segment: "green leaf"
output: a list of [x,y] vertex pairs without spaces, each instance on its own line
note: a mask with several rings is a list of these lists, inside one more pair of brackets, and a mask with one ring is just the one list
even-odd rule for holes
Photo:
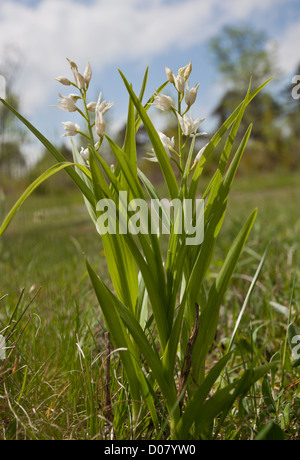
[[125,137],[124,145],[123,149],[126,154],[128,158],[128,161],[132,170],[134,177],[138,178],[137,177],[137,158],[136,145],[136,141],[135,134],[136,136],[135,128],[135,124],[134,107],[132,99],[129,96],[129,102],[127,122],[127,127]]
[[[86,262],[88,272],[102,311],[106,325],[117,348],[127,348],[129,351],[120,350],[119,352],[128,380],[132,394],[133,401],[133,405],[137,404],[136,411],[137,413],[139,409],[140,391],[142,391],[146,401],[148,401],[155,424],[157,424],[157,418],[155,412],[153,402],[149,404],[149,399],[151,395],[149,391],[144,378],[141,378],[141,373],[135,360],[136,352],[130,339],[120,319],[116,305],[116,298],[107,288],[94,271],[87,261]],[[119,300],[117,304],[122,304]]]
[[247,131],[233,159],[227,172],[218,189],[218,193],[215,195],[215,199],[211,206],[209,213],[205,212],[205,223],[204,240],[201,246],[199,247],[197,256],[191,272],[187,287],[187,291],[193,303],[197,302],[198,294],[202,284],[205,275],[211,260],[216,240],[221,228],[225,215],[229,193],[235,175],[240,161],[248,141],[251,131],[251,125]]
[[[125,178],[128,185],[128,189],[132,191],[134,198],[140,198],[144,199],[143,191],[138,181],[137,176],[137,171],[132,168],[132,164],[130,162],[130,158],[126,159],[126,152],[119,147],[113,140],[106,135],[108,141],[111,149]],[[119,190],[122,190],[121,185]]]
[[194,377],[198,382],[199,376],[199,370],[203,368],[207,354],[213,342],[215,335],[219,318],[219,313],[221,304],[240,255],[243,249],[257,214],[257,210],[254,210],[242,228],[232,245],[229,251],[218,275],[209,292],[207,303],[200,316],[200,323],[199,330],[194,349],[193,364],[193,373]]
[[[116,346],[120,347],[122,343],[126,343],[130,351],[130,339],[126,340],[124,328],[120,323],[119,318],[121,318],[124,324],[131,334],[140,351],[145,357],[149,366],[161,389],[169,409],[173,408],[177,398],[176,393],[175,384],[167,381],[164,376],[164,370],[161,362],[156,352],[154,352],[138,322],[132,314],[111,292],[97,276],[87,262],[87,268],[106,321],[113,337],[118,342]],[[124,362],[127,374],[134,380],[132,360],[123,352],[122,359],[126,358],[126,363]],[[132,386],[135,387],[134,381]]]
[[159,136],[150,119],[145,109],[140,102],[138,98],[133,91],[131,85],[127,81],[121,71],[119,71],[121,76],[128,91],[139,114],[147,132],[161,168],[163,174],[166,182],[171,199],[176,198],[178,194],[178,187],[177,182],[168,157]]
[[231,348],[234,341],[237,330],[241,321],[243,315],[247,306],[252,293],[256,284],[256,283],[261,271],[266,258],[268,247],[268,245],[263,255],[252,281],[246,296],[244,302],[237,320],[231,338],[230,343],[228,347],[228,352]]
[[[65,157],[58,151],[48,139],[44,136],[27,120],[15,109],[9,104],[4,100],[0,98],[0,101],[26,126],[45,147],[53,156],[59,163],[65,163],[66,161]],[[94,200],[93,196],[90,190],[72,167],[67,167],[66,171],[70,176],[90,203],[93,204]]]
[[140,102],[142,103],[142,102],[145,92],[147,84],[149,69],[148,65],[147,67],[143,78],[141,89],[138,97]]
[[[124,238],[137,264],[142,272],[147,288],[155,317],[157,322],[159,335],[162,347],[165,347],[169,334],[170,326],[167,321],[165,309],[165,296],[164,273],[160,249],[156,235],[150,232],[149,237],[151,244],[150,244],[146,235],[139,233],[138,237],[144,253],[148,266],[145,264],[144,259],[135,242],[131,235],[127,234]],[[126,180],[134,196],[137,197],[143,196],[143,192],[140,185],[133,175],[127,162],[126,156],[122,150],[109,137],[108,140],[115,155]],[[118,194],[120,185],[111,171],[106,172],[113,185]]]
[[[243,101],[234,111],[218,130],[212,138],[208,144],[194,172],[191,183],[189,191],[189,198],[193,199],[195,198],[198,185],[200,177],[203,171],[204,165],[214,149],[222,139],[225,133],[236,119],[237,118],[244,103]],[[247,106],[259,92],[271,81],[273,77],[258,87],[258,88],[248,95],[246,102]]]
[[247,105],[247,100],[250,90],[250,85],[247,94],[243,102],[240,107],[240,109],[234,123],[233,124],[230,133],[228,137],[219,162],[218,168],[212,179],[209,184],[206,191],[205,190],[203,198],[204,200],[209,191],[209,195],[206,206],[206,213],[208,214],[211,207],[218,193],[221,183],[222,178],[224,174],[230,155],[232,148],[234,142],[241,122]]
[[199,411],[194,424],[198,427],[194,434],[195,436],[199,436],[216,417],[221,414],[221,421],[224,420],[237,398],[243,398],[247,393],[255,382],[259,380],[270,370],[278,364],[276,363],[270,363],[254,369],[250,369],[246,370],[242,377],[224,388],[219,390],[205,402]]
[[[144,91],[146,87],[144,88],[142,87],[146,84],[148,77],[148,71],[146,70],[145,76],[143,82],[141,90],[139,96],[139,100],[142,104],[143,91]],[[135,117],[135,128],[136,132],[137,132],[142,121],[140,115],[139,117],[138,112]],[[154,100],[154,95],[152,95],[144,106],[144,108],[147,112]],[[162,84],[159,88],[155,90],[155,93],[160,93],[169,83],[168,79],[167,81]]]
[[25,200],[29,197],[34,190],[46,180],[61,170],[73,166],[73,163],[67,162],[63,162],[65,163],[60,163],[52,166],[46,171],[39,176],[36,180],[32,182],[22,195],[17,201],[8,214],[4,220],[0,228],[0,237],[7,228],[16,213]]
[[[75,169],[77,173],[86,184],[88,188],[92,191],[93,191],[93,187],[91,174],[89,170],[86,168],[85,163],[72,139],[71,140],[71,141],[73,157],[75,163],[79,164],[86,169],[87,173],[83,173],[81,169],[76,166],[75,165]],[[86,198],[84,194],[83,193],[83,198],[88,212],[95,226],[96,226],[97,217],[96,214],[95,206],[92,205],[90,201]]]
[[177,429],[180,439],[186,439],[189,431],[191,427],[198,417],[203,405],[211,390],[224,368],[233,354],[228,353],[218,361],[218,363],[212,368],[207,376],[194,395],[190,400],[181,419],[178,424]]
[[262,393],[264,400],[265,403],[269,412],[274,412],[272,413],[276,414],[276,404],[273,397],[269,381],[267,376],[265,375],[262,382]]
[[[109,233],[101,235],[103,243],[104,250],[109,271],[114,287],[118,296],[125,304],[129,308],[134,311],[138,295],[138,277],[136,264],[125,242],[125,236],[121,234],[112,234]],[[113,199],[112,194],[99,168],[93,151],[91,151],[90,158],[90,165],[92,176],[95,198],[97,202],[103,198]],[[110,169],[110,177],[117,181]],[[104,165],[105,161],[101,159]]]
[[265,425],[254,439],[255,440],[284,440],[284,434],[280,427],[273,421],[270,421]]

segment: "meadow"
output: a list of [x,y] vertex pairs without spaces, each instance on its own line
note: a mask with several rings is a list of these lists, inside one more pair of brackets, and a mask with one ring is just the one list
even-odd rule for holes
[[[75,81],[62,76],[56,78],[61,85],[75,87],[78,93],[60,97],[58,108],[71,113],[78,112],[85,123],[85,131],[71,121],[63,122],[66,137],[80,137],[81,151],[71,138],[72,158],[71,162],[5,99],[0,100],[40,141],[56,161],[36,179],[29,178],[29,185],[23,195],[9,182],[4,189],[7,196],[1,199],[2,222],[0,227],[1,251],[0,333],[6,344],[6,357],[0,361],[1,392],[0,396],[1,438],[9,439],[183,440],[299,439],[298,369],[300,365],[299,300],[299,173],[288,173],[278,169],[275,174],[241,173],[239,166],[251,151],[246,148],[252,129],[252,122],[241,137],[239,130],[247,107],[269,81],[252,90],[250,85],[244,99],[200,150],[196,139],[204,134],[197,129],[204,119],[192,117],[190,110],[196,99],[199,84],[190,89],[188,80],[192,70],[191,62],[174,73],[166,67],[166,80],[147,101],[143,101],[148,78],[147,67],[138,96],[123,74],[119,71],[129,98],[127,121],[122,147],[107,134],[105,115],[115,103],[103,101],[101,89],[97,101],[87,102],[92,70],[89,61],[82,75],[74,61],[68,60]],[[139,167],[136,137],[142,123],[149,138],[148,158],[160,172],[160,182]],[[180,204],[180,212],[168,213],[163,209],[153,231],[149,218],[148,199],[159,201],[164,195]],[[152,106],[157,110],[170,113],[177,126],[176,134],[170,137],[156,128],[151,119]],[[45,181],[62,174],[63,170],[69,175],[70,187],[45,186]],[[108,202],[119,212],[108,220],[105,207]],[[204,200],[203,217],[198,220],[198,197]],[[203,240],[189,244],[193,232],[203,234]],[[168,235],[158,228],[164,219],[170,225]],[[107,143],[114,162],[104,154],[103,141]],[[169,84],[176,98],[161,93]],[[131,206],[120,202],[121,192],[127,196]]]
[[[20,209],[0,242],[0,331],[10,324],[14,326],[10,340],[11,350],[7,350],[8,358],[0,368],[0,439],[111,439],[112,431],[106,420],[112,420],[114,439],[164,439],[164,429],[159,433],[144,418],[135,426],[131,423],[128,396],[128,387],[124,386],[118,351],[108,357],[110,347],[105,337],[106,328],[86,269],[85,256],[108,283],[109,281],[102,243],[88,215],[80,195],[74,188],[56,191],[49,180],[50,194],[34,193]],[[258,216],[237,266],[221,308],[220,320],[209,360],[212,365],[221,357],[231,337],[234,326],[263,253],[269,243],[266,259],[239,326],[234,342],[241,353],[244,366],[263,364],[275,356],[281,361],[278,367],[254,384],[241,403],[237,400],[225,420],[215,420],[214,439],[282,439],[291,440],[300,438],[300,417],[299,368],[292,368],[290,351],[287,342],[287,327],[290,320],[299,325],[299,289],[300,174],[280,171],[273,174],[250,173],[237,178],[233,186],[223,227],[216,244],[216,249],[209,273],[211,280],[215,277],[239,227],[253,208],[258,207]],[[17,196],[7,196],[7,210]],[[229,371],[238,375],[242,371],[238,366]],[[163,407],[158,407],[158,411],[163,418]]]

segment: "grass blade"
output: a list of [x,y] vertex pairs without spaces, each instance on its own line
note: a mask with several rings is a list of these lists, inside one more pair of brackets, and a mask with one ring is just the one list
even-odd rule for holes
[[239,315],[234,328],[228,348],[228,352],[230,351],[234,341],[237,330],[241,321],[243,315],[248,304],[250,298],[255,286],[265,261],[268,249],[268,247],[267,247],[263,255],[255,274],[253,278],[250,286],[245,299]]
[[52,166],[46,171],[39,176],[36,180],[31,183],[22,195],[17,201],[8,214],[4,220],[0,228],[0,238],[4,232],[7,228],[16,213],[20,207],[36,188],[53,175],[62,170],[63,169],[68,168],[74,164],[69,162],[63,162],[65,163],[60,163]]

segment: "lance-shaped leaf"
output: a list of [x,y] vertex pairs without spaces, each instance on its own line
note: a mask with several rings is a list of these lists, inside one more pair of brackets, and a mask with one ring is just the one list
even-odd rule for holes
[[[39,176],[36,180],[32,182],[22,195],[17,201],[8,214],[4,220],[0,228],[0,237],[4,233],[14,216],[20,207],[36,188],[53,175],[62,170],[63,169],[68,168],[74,164],[69,162],[63,162],[65,163],[60,163],[52,166],[46,171]],[[80,168],[82,166],[76,165]]]
[[199,330],[194,349],[193,362],[193,375],[198,382],[200,371],[203,368],[206,357],[215,337],[219,316],[220,307],[238,260],[247,239],[256,217],[257,212],[256,208],[247,220],[240,232],[233,243],[230,249],[219,273],[209,292],[207,303],[200,316],[200,323]]
[[[59,163],[65,163],[66,161],[65,157],[58,151],[48,139],[44,136],[26,119],[15,109],[6,101],[0,98],[0,100],[8,109],[12,111],[17,118],[26,126],[54,157]],[[77,173],[72,167],[67,167],[66,171],[70,176],[79,188],[84,195],[93,206],[94,203],[94,198],[92,193],[85,183]]]
[[146,129],[159,163],[166,182],[166,183],[171,199],[176,198],[178,194],[178,187],[177,182],[168,157],[162,143],[160,138],[149,117],[145,109],[132,89],[131,85],[129,84],[124,75],[120,72],[122,78],[129,93]]
[[[207,160],[215,148],[221,140],[226,132],[234,122],[238,116],[240,112],[242,106],[244,102],[242,102],[234,111],[217,131],[208,144],[194,172],[191,183],[189,191],[189,198],[193,199],[195,198],[199,181],[201,175],[205,164]],[[248,105],[253,99],[272,79],[271,77],[264,83],[246,97],[246,105]]]
[[138,381],[135,371],[135,363],[130,355],[134,356],[133,346],[120,320],[121,320],[128,329],[140,351],[145,357],[150,368],[160,387],[169,408],[170,410],[176,403],[176,397],[175,384],[170,383],[165,379],[163,367],[158,355],[151,347],[144,332],[138,322],[133,315],[112,293],[97,276],[89,264],[87,263],[88,271],[94,288],[103,312],[108,327],[116,343],[117,347],[127,346],[130,353],[122,352],[122,360],[131,386],[134,392],[138,391],[137,385]]

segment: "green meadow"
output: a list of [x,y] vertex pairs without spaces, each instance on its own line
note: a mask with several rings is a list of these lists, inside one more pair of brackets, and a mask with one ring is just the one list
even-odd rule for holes
[[[88,275],[85,263],[86,258],[108,284],[109,280],[102,243],[88,215],[80,194],[73,188],[56,190],[50,179],[48,193],[35,192],[20,209],[0,242],[0,332],[9,325],[12,331],[6,352],[7,358],[0,367],[0,439],[111,439],[111,431],[108,424],[107,399],[110,395],[115,439],[163,439],[165,435],[163,429],[158,433],[145,416],[136,424],[131,423],[128,389],[122,375],[124,371],[117,351],[108,356],[105,324]],[[259,263],[267,246],[267,256],[238,328],[235,341],[243,365],[227,369],[223,379],[231,378],[226,372],[239,376],[243,367],[264,365],[276,356],[280,364],[253,385],[241,402],[236,401],[225,420],[215,420],[214,439],[300,439],[299,417],[300,413],[299,368],[293,368],[291,353],[287,339],[287,326],[291,322],[300,327],[299,249],[300,219],[300,173],[277,172],[273,174],[244,174],[237,178],[233,186],[223,227],[218,238],[208,277],[214,279],[239,228],[253,209],[258,207],[258,215],[221,306],[220,320],[209,359],[211,367],[222,356],[232,335],[234,327]],[[4,204],[7,211],[18,196],[7,195]],[[165,410],[157,401],[157,411],[163,420]]]

